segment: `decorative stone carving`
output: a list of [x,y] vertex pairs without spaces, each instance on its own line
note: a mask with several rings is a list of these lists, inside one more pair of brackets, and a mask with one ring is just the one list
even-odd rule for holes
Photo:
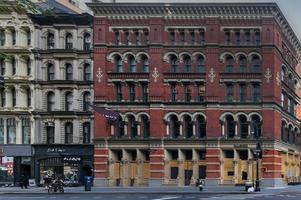
[[267,67],[265,75],[266,81],[268,83],[269,83],[271,78],[272,78],[272,75],[269,67],[268,69]]
[[104,74],[103,73],[101,68],[99,67],[97,71],[96,76],[98,80],[99,84],[101,82]]
[[280,86],[281,83],[280,74],[281,73],[277,72],[276,77],[277,86]]
[[155,67],[153,71],[152,76],[154,79],[155,84],[156,83],[158,78],[160,77],[158,76],[160,76],[156,67]]
[[209,72],[208,78],[209,77],[211,83],[213,83],[216,76],[215,72],[213,68],[211,68]]

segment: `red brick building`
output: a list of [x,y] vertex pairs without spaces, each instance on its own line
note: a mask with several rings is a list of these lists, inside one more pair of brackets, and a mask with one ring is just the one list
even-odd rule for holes
[[273,3],[253,4],[168,4],[92,3],[88,5],[94,12],[95,51],[94,49],[95,104],[120,112],[120,120],[115,124],[110,123],[102,116],[95,116],[95,184],[110,186],[149,185],[193,185],[197,179],[205,179],[207,185],[228,184],[242,184],[248,181],[254,181],[256,172],[254,154],[256,143],[253,135],[259,135],[263,152],[260,161],[260,179],[263,186],[273,186],[282,185],[300,176],[300,122],[296,115],[300,99],[300,75],[297,71],[298,57],[301,47],[299,42],[277,5]]

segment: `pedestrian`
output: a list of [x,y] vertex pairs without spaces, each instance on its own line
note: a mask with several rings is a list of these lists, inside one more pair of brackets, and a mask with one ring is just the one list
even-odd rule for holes
[[[25,184],[25,179],[26,179],[24,174],[23,173],[20,177],[19,182],[19,184],[21,188],[22,190],[24,186],[25,188],[24,182]],[[27,186],[26,185],[26,187],[27,187]]]

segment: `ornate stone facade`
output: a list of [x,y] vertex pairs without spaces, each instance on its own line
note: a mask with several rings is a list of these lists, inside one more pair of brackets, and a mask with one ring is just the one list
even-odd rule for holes
[[251,4],[186,4],[92,3],[88,6],[94,11],[94,31],[95,35],[94,58],[95,65],[101,68],[101,73],[94,68],[95,77],[100,79],[94,83],[95,103],[120,112],[120,121],[116,124],[108,123],[106,119],[100,116],[95,116],[95,184],[106,186],[123,185],[193,185],[198,178],[205,179],[206,184],[241,184],[255,179],[255,136],[259,136],[263,150],[260,162],[260,178],[263,186],[275,186],[285,184],[291,179],[300,177],[300,122],[296,115],[296,110],[299,104],[300,96],[298,85],[300,77],[296,69],[299,62],[300,44],[277,5],[273,3]]

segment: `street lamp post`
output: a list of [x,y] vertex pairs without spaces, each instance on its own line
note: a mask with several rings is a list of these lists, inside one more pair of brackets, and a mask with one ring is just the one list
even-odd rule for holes
[[259,173],[259,160],[261,152],[260,137],[258,129],[258,124],[256,124],[253,120],[251,123],[253,135],[255,136],[256,140],[256,147],[255,151],[256,161],[256,175],[255,188],[255,192],[261,191],[260,190]]

